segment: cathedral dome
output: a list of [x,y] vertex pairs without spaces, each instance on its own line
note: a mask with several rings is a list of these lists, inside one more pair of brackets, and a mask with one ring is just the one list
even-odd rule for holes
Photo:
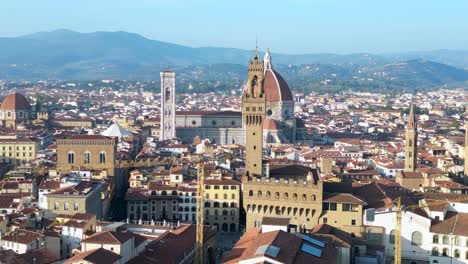
[[264,88],[266,96],[266,101],[268,102],[289,101],[293,101],[293,97],[290,89],[287,83],[279,73],[272,69],[266,69],[265,73],[264,82]]
[[266,118],[265,119],[263,125],[263,129],[268,130],[279,130],[279,127],[277,123],[274,119]]
[[11,94],[4,98],[4,99],[0,107],[1,110],[6,111],[29,111],[31,110],[31,106],[27,100],[24,96],[18,93],[13,93],[15,94]]

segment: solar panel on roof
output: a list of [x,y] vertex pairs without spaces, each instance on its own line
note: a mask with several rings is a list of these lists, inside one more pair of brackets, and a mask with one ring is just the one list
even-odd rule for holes
[[258,247],[255,253],[255,255],[257,255],[261,254],[261,255],[265,254],[266,250],[267,252],[268,245],[262,245]]
[[315,245],[323,248],[325,245],[325,243],[316,239],[310,237],[306,235],[302,235],[302,239],[306,241]]
[[301,248],[302,251],[306,253],[310,254],[316,257],[321,257],[322,253],[322,250],[311,246],[307,244],[303,244]]
[[267,248],[266,253],[266,254],[272,257],[277,257],[277,256],[279,252],[280,248],[272,245],[271,245]]
[[280,250],[280,248],[276,246],[270,245],[262,245],[258,247],[255,253],[255,255],[264,255],[264,254],[268,255],[272,257],[277,257],[278,254]]

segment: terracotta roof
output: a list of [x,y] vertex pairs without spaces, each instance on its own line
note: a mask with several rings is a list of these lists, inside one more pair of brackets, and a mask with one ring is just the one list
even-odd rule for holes
[[27,100],[24,96],[18,93],[13,93],[15,94],[11,94],[4,98],[4,99],[0,107],[1,110],[6,111],[4,110],[17,111],[21,110],[25,111],[29,111],[31,110],[31,106]]
[[289,218],[271,217],[263,217],[262,220],[262,225],[268,225],[281,226],[285,226],[289,225],[290,221],[290,219]]
[[2,240],[14,242],[22,244],[28,244],[37,239],[43,237],[43,235],[39,233],[34,232],[22,229],[20,229],[7,236],[3,237],[2,236]]
[[401,171],[403,172],[399,172],[402,174],[403,178],[423,178],[422,173],[420,172],[411,172]]
[[264,89],[266,96],[266,101],[269,102],[288,101],[292,101],[293,99],[291,91],[287,83],[280,74],[273,70],[269,69],[265,72],[264,85]]
[[88,262],[97,264],[106,263],[113,263],[117,261],[123,257],[111,251],[107,250],[103,248],[99,248],[97,249],[96,249],[79,253],[72,257],[64,261],[64,264],[74,263],[80,261],[85,260]]
[[41,248],[37,249],[33,249],[25,253],[20,255],[27,263],[44,264],[54,263],[60,259],[59,256],[55,255],[53,252],[46,248]]
[[[127,263],[131,264],[170,263],[178,263],[182,257],[186,256],[194,247],[196,235],[196,225],[182,225],[171,232],[166,232],[162,235],[148,244],[144,252]],[[205,228],[205,233],[204,237],[206,241],[215,235],[215,231]]]
[[135,236],[136,235],[130,232],[121,232],[105,231],[103,232],[99,232],[83,240],[82,239],[82,243],[103,244],[121,245]]
[[323,193],[323,201],[325,202],[344,203],[354,204],[367,205],[367,203],[353,195],[345,193]]

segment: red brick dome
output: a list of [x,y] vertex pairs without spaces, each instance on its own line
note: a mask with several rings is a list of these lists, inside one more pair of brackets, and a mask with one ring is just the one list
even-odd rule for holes
[[287,83],[279,73],[272,69],[267,69],[265,73],[264,82],[264,88],[266,96],[266,102],[288,101],[292,101],[293,97],[290,89]]
[[18,93],[13,93],[15,94],[11,94],[4,98],[4,99],[0,107],[1,110],[6,111],[29,111],[31,110],[31,106],[26,98],[22,95]]
[[263,123],[263,129],[268,130],[279,130],[279,127],[275,120],[269,118],[265,118],[265,119]]

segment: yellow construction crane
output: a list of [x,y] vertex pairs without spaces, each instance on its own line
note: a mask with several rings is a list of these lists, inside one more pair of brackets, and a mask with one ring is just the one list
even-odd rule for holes
[[424,204],[413,205],[409,206],[403,207],[401,202],[402,196],[398,197],[395,201],[396,205],[396,212],[395,235],[394,264],[401,264],[402,258],[402,243],[401,245],[402,239],[401,235],[402,233],[402,214],[403,210],[406,210],[422,208],[433,206],[441,205],[452,202],[468,201],[468,196],[463,195],[463,197],[447,200],[442,200],[430,203],[426,203],[424,198]]
[[204,262],[203,256],[204,246],[203,247],[204,239],[204,181],[205,177],[204,172],[204,162],[200,161],[197,166],[197,176],[198,174],[197,184],[196,215],[196,251],[195,264],[203,264]]

